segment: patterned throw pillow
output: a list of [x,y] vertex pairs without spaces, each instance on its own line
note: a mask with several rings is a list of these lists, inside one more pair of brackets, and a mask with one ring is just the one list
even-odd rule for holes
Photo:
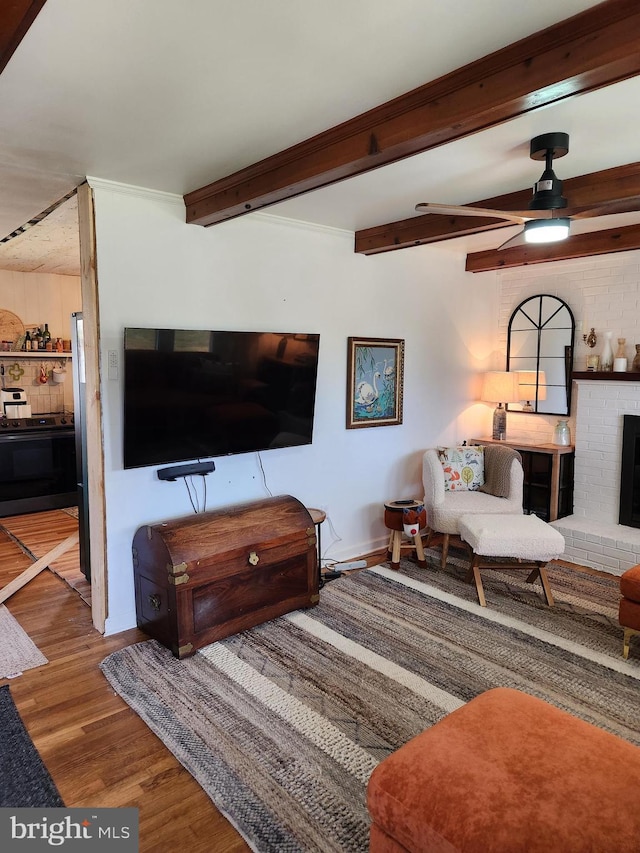
[[484,446],[460,446],[447,448],[438,448],[439,457],[442,464],[445,480],[445,490],[454,491],[476,491],[484,484]]

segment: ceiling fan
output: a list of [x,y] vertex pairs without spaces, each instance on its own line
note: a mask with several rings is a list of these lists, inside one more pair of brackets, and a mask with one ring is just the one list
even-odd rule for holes
[[[552,168],[553,159],[565,156],[569,149],[569,134],[558,132],[539,135],[530,141],[530,156],[532,160],[545,160],[545,169],[539,180],[533,186],[533,196],[526,211],[506,211],[460,205],[446,205],[430,203],[418,203],[414,209],[418,212],[459,216],[478,216],[498,218],[523,225],[523,230],[497,248],[502,249],[527,243],[545,243],[563,240],[569,235],[571,217],[557,213],[567,207],[567,200],[562,194],[562,181],[558,179]],[[598,215],[592,210],[583,212],[584,216]]]

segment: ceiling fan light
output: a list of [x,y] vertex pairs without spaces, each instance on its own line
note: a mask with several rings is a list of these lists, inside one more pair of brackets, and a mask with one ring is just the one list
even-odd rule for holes
[[558,242],[565,239],[569,236],[570,224],[569,218],[560,218],[552,220],[532,220],[525,223],[524,228],[524,235],[527,243],[545,243]]

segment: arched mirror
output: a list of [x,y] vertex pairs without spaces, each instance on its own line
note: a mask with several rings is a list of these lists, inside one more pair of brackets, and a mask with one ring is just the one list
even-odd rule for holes
[[507,349],[507,370],[520,373],[521,403],[509,403],[508,410],[542,414],[570,415],[571,378],[575,325],[571,308],[562,300],[552,295],[539,295],[526,299],[514,310],[509,321]]

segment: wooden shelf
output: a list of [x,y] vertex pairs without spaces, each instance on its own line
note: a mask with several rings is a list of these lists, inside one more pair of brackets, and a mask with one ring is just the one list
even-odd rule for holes
[[66,351],[61,353],[57,352],[39,351],[35,352],[31,351],[0,351],[0,358],[5,358],[13,360],[18,360],[26,358],[54,359],[72,358],[72,352]]
[[570,377],[574,380],[607,381],[631,381],[640,382],[640,372],[634,372],[630,371],[622,372],[616,372],[610,371],[606,372],[596,371],[573,371]]

